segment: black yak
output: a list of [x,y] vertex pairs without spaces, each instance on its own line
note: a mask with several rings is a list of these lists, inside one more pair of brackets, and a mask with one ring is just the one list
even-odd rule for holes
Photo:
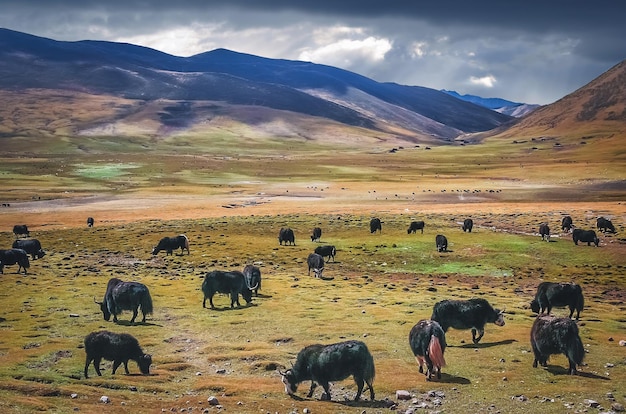
[[332,257],[333,263],[335,260],[336,250],[335,246],[331,245],[326,245],[322,246],[319,246],[315,248],[314,252],[325,258],[327,256],[329,261]]
[[307,259],[308,271],[309,277],[311,269],[313,269],[315,278],[322,278],[322,274],[324,269],[324,260],[322,256],[316,253],[310,253]]
[[143,314],[142,323],[145,323],[147,314],[153,314],[153,305],[151,296],[148,289],[144,284],[137,282],[125,282],[117,278],[111,278],[108,283],[104,298],[102,302],[94,301],[99,304],[105,320],[109,321],[111,316],[113,316],[113,322],[118,322],[117,315],[121,314],[123,310],[130,310],[134,313],[129,323],[134,323],[140,307]]
[[584,305],[584,299],[581,286],[573,283],[563,283],[543,282],[538,285],[535,297],[530,303],[531,310],[536,313],[545,313],[550,314],[552,307],[569,307],[570,311],[569,317],[571,318],[575,310],[577,311],[576,320],[578,320],[580,313],[583,309]]
[[251,286],[254,287],[252,290],[257,297],[258,295],[258,290],[261,289],[261,273],[260,269],[256,266],[248,264],[244,268],[242,273],[245,275],[246,281],[247,286]]
[[290,228],[281,228],[279,232],[278,241],[279,239],[279,244],[282,245],[284,241],[285,245],[289,244],[291,245],[295,245],[295,236],[293,230]]
[[93,227],[94,223],[94,218],[92,217],[88,217],[87,220],[87,226],[89,227]]
[[465,219],[462,226],[462,230],[465,232],[472,232],[473,226],[473,220],[470,218],[466,218],[468,219]]
[[436,247],[438,252],[447,252],[448,245],[448,241],[446,237],[444,235],[438,234],[436,237]]
[[371,233],[375,233],[378,230],[380,234],[382,231],[382,223],[380,219],[378,218],[372,218],[370,221],[370,231]]
[[417,230],[421,230],[421,234],[423,234],[425,224],[424,221],[412,221],[409,226],[407,230],[407,234],[416,233]]
[[550,239],[550,229],[548,223],[544,223],[541,223],[539,227],[539,233],[541,236],[542,240],[548,241],[549,243]]
[[549,315],[539,315],[535,320],[531,329],[530,341],[534,356],[533,367],[541,366],[546,367],[550,355],[563,353],[567,358],[569,362],[568,373],[574,376],[577,372],[576,367],[582,364],[584,357],[584,349],[576,322],[568,318],[560,318]]
[[127,375],[130,375],[127,364],[130,359],[136,362],[142,374],[148,375],[152,359],[151,355],[144,353],[135,337],[124,333],[120,334],[107,331],[91,332],[85,337],[84,341],[86,356],[84,371],[85,378],[88,378],[88,367],[92,361],[97,374],[101,377],[100,364],[102,359],[113,361],[112,374],[114,374],[119,366],[123,363]]
[[573,221],[571,217],[572,216],[567,215],[569,216],[564,216],[562,219],[561,225],[562,231],[564,231],[569,232],[573,227]]
[[438,322],[431,320],[421,320],[412,328],[409,334],[409,343],[412,351],[419,365],[419,372],[424,373],[423,365],[426,364],[427,370],[425,374],[428,380],[432,379],[432,375],[436,372],[437,378],[441,379],[441,368],[446,365],[444,355],[446,346],[445,334],[442,328]]
[[599,244],[599,239],[596,234],[594,230],[574,229],[572,233],[572,238],[575,245],[578,245],[578,241],[586,242],[589,247],[591,243],[594,243],[597,248]]
[[370,388],[370,400],[374,401],[375,396],[373,386],[375,371],[374,360],[365,343],[355,340],[327,345],[316,344],[305,347],[298,353],[295,364],[285,372],[280,372],[286,393],[294,396],[299,383],[310,380],[311,386],[307,398],[311,397],[317,384],[321,385],[325,392],[321,399],[331,400],[329,386],[331,381],[341,381],[352,375],[358,387],[354,400],[358,401],[363,391],[365,383]]
[[488,301],[482,298],[473,298],[468,300],[445,300],[438,302],[434,305],[431,319],[439,323],[445,333],[451,327],[457,329],[471,329],[473,343],[477,344],[484,335],[484,326],[488,323],[493,323],[499,326],[504,326],[505,323],[502,311],[493,308]]
[[17,237],[21,235],[25,235],[25,236],[29,237],[30,235],[27,225],[14,225],[13,230],[14,235]]
[[249,286],[243,273],[239,271],[226,271],[214,270],[206,274],[201,288],[204,295],[203,308],[206,308],[206,299],[208,298],[210,303],[211,309],[215,309],[212,299],[215,293],[229,294],[231,298],[231,308],[234,308],[235,303],[240,307],[239,297],[240,293],[248,305],[252,302],[252,292],[257,286]]
[[4,266],[18,264],[17,274],[23,269],[25,274],[27,274],[27,270],[30,266],[28,255],[26,251],[22,249],[12,248],[13,249],[0,250],[0,274],[3,274]]
[[612,221],[603,217],[599,217],[596,222],[598,230],[602,232],[608,232],[615,233],[616,231]]
[[36,239],[18,239],[13,242],[12,247],[14,248],[23,249],[26,253],[31,255],[32,260],[39,259],[45,256],[45,252],[42,248],[40,241]]
[[314,227],[311,236],[311,241],[315,241],[319,242],[322,234],[322,229],[319,227]]
[[184,253],[185,248],[190,255],[189,245],[189,241],[186,235],[182,234],[177,236],[171,237],[163,237],[159,242],[157,246],[152,250],[152,255],[157,255],[161,250],[165,250],[167,255],[172,255],[174,250],[180,248],[181,250],[181,257]]

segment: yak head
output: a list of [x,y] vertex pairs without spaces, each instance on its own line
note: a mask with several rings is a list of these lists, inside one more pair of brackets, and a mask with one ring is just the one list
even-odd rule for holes
[[497,318],[494,323],[498,326],[503,326],[505,325],[504,314],[504,310],[495,309],[495,310],[497,313]]
[[139,358],[138,363],[139,368],[142,374],[147,375],[149,374],[150,365],[151,365],[152,361],[152,357],[148,354],[144,354]]
[[531,301],[530,304],[531,311],[535,313],[539,313],[540,311],[540,307],[539,302],[535,299]]
[[281,379],[285,387],[285,392],[290,395],[294,395],[296,393],[298,384],[296,378],[295,374],[292,369],[288,369],[288,370],[284,372],[278,371],[282,377]]
[[45,252],[43,249],[39,249],[36,253],[37,254],[35,254],[38,259],[40,259],[44,257],[46,253]]
[[111,313],[105,301],[99,302],[94,298],[94,302],[99,305],[104,317],[105,321],[109,321],[111,317]]

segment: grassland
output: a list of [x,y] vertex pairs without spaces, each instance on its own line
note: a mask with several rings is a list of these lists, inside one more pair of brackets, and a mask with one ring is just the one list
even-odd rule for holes
[[[17,275],[11,265],[0,278],[0,412],[189,412],[284,413],[390,412],[389,404],[397,403],[397,411],[544,413],[596,411],[587,400],[595,400],[607,411],[614,402],[626,405],[626,349],[618,344],[626,335],[626,277],[624,155],[607,140],[570,141],[494,140],[477,145],[424,146],[384,140],[361,145],[298,138],[263,140],[258,135],[235,141],[236,132],[221,131],[218,137],[195,132],[162,139],[146,136],[104,138],[51,135],[44,145],[28,146],[16,137],[6,139],[0,170],[0,201],[11,206],[0,208],[0,238],[5,249],[13,242],[12,225],[26,223],[49,254],[33,262],[27,275]],[[286,396],[276,369],[291,365],[301,347],[316,342],[333,342],[356,338],[366,342],[376,360],[376,402],[348,403],[356,391],[351,379],[332,385],[333,402],[305,398],[307,383],[301,386],[298,400]],[[581,376],[567,376],[564,356],[553,356],[547,369],[533,369],[528,333],[534,316],[527,306],[539,281],[574,281],[582,285],[587,303],[579,325],[587,353]],[[470,332],[450,330],[443,381],[425,382],[408,348],[408,331],[418,320],[429,317],[433,304],[444,298],[484,297],[506,312],[506,327],[489,326],[480,345],[471,345]],[[111,375],[108,363],[102,377],[82,378],[85,334],[101,329],[132,333],[155,359],[151,376],[141,376],[131,361],[131,375]],[[211,269],[242,269],[246,263],[258,263],[264,277],[261,295],[248,307],[230,310],[225,295],[215,298],[218,310],[202,309],[202,277]],[[141,281],[150,287],[156,310],[146,323],[130,326],[127,312],[118,324],[103,321],[93,297],[100,298],[110,277]],[[560,218],[569,213],[578,227],[591,228],[600,214],[612,218],[618,234],[603,235],[600,248],[573,245],[570,235],[559,232]],[[323,228],[322,242],[338,247],[337,261],[326,264],[329,281],[307,276],[305,258],[316,245],[307,236],[314,225]],[[186,233],[191,241],[191,255],[150,256],[150,250],[162,236]],[[276,235],[283,225],[295,230],[297,246],[278,246]],[[448,236],[451,252],[437,254],[433,239],[438,232]],[[426,221],[425,234],[408,235],[405,229],[414,218]],[[550,243],[542,242],[535,231],[546,220],[555,235]],[[383,219],[383,234],[369,234],[368,221],[373,215]],[[471,234],[461,232],[460,221],[471,216],[478,227]],[[396,402],[395,390],[408,389],[416,399]],[[215,395],[223,408],[209,407],[207,397]],[[88,215],[97,219],[94,229],[84,225]],[[111,397],[110,405],[98,402],[102,394]],[[606,151],[613,161],[607,166]]]

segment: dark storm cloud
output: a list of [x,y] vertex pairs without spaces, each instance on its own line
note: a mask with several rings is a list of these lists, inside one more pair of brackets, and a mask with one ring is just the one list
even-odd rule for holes
[[626,57],[626,2],[619,0],[581,1],[577,0],[527,1],[479,0],[434,1],[326,0],[316,1],[270,0],[188,1],[108,0],[0,0],[0,26],[58,40],[96,39],[136,43],[181,56],[189,55],[220,47],[274,58],[301,59],[341,67],[379,80],[444,89],[533,103],[550,103],[584,85]]

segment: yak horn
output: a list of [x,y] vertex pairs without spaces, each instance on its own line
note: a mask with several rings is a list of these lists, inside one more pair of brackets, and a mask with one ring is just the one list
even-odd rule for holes
[[94,302],[99,305],[102,305],[103,302],[98,302],[94,296]]

